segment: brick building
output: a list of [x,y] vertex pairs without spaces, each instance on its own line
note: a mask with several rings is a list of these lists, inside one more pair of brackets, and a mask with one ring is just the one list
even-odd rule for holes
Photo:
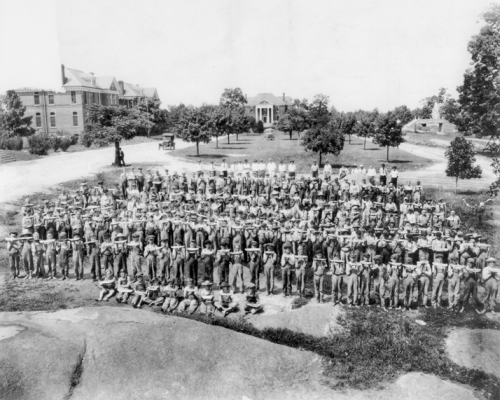
[[79,134],[83,132],[85,127],[85,118],[86,108],[91,104],[99,104],[111,106],[125,105],[131,106],[140,99],[147,98],[159,99],[156,88],[143,88],[118,81],[112,76],[96,76],[92,73],[87,73],[74,69],[66,68],[63,64],[61,68],[62,92],[31,88],[15,89],[26,108],[26,115],[33,116],[32,125],[39,133],[55,133],[62,130],[67,134]]
[[283,93],[282,99],[270,93],[262,93],[247,99],[247,103],[245,106],[246,115],[254,116],[256,121],[261,120],[266,127],[276,123],[282,115],[286,112],[288,108],[293,106],[293,99]]

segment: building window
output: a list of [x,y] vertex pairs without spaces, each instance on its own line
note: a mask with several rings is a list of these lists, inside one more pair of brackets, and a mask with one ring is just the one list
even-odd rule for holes
[[39,105],[40,103],[40,101],[39,92],[34,92],[34,103],[35,105]]
[[56,113],[52,112],[50,114],[50,123],[51,127],[56,127],[56,119],[55,114]]
[[48,103],[50,104],[54,104],[54,96],[53,94],[49,94],[48,99]]
[[74,127],[78,126],[78,116],[77,112],[73,112],[73,126],[76,126]]
[[35,120],[35,124],[37,128],[40,128],[41,126],[41,115],[40,113],[36,113]]
[[74,105],[77,101],[76,100],[76,93],[75,91],[71,91],[71,101]]

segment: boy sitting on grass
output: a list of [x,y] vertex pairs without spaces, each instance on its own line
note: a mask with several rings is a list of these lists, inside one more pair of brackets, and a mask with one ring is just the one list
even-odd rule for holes
[[115,294],[116,281],[114,277],[113,272],[111,269],[107,269],[109,270],[106,270],[106,274],[104,280],[100,281],[97,286],[102,288],[98,299],[96,299],[97,302],[102,301],[109,301],[109,298],[113,296],[113,294]]
[[245,301],[245,314],[249,313],[254,314],[263,310],[263,307],[260,303],[260,301],[258,293],[257,293],[255,284],[251,283],[247,286],[247,289]]
[[165,294],[165,299],[162,306],[162,312],[166,313],[171,312],[175,310],[179,303],[183,298],[183,291],[181,286],[179,282],[174,278],[169,278],[167,286],[164,290]]
[[127,274],[125,270],[120,271],[120,277],[118,278],[117,285],[117,292],[116,301],[119,303],[127,304],[127,301],[129,296],[133,291],[132,287],[131,286],[131,280],[129,276]]
[[141,308],[142,302],[146,295],[146,285],[142,274],[138,274],[140,275],[137,275],[137,281],[133,284],[134,296],[134,297],[132,301],[132,307],[135,308]]
[[220,284],[221,289],[219,301],[215,303],[215,307],[222,313],[223,317],[226,317],[230,312],[236,311],[237,303],[233,301],[233,293],[230,289],[228,282],[224,282]]

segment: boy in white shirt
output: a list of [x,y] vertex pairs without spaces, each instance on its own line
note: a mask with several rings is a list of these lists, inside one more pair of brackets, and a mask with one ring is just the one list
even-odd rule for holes
[[267,171],[271,177],[274,177],[276,169],[276,165],[273,161],[271,157],[267,165]]
[[395,166],[394,165],[390,173],[391,175],[391,182],[395,188],[396,186],[397,188],[398,172],[397,167]]
[[281,178],[285,178],[287,170],[287,168],[282,159],[278,167],[279,174]]
[[323,173],[325,182],[326,181],[330,181],[332,173],[332,167],[331,165],[327,160],[324,166]]

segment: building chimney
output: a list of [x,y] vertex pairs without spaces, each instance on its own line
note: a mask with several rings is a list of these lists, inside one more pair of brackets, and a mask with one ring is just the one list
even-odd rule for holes
[[285,93],[283,93],[283,102],[287,102],[285,100]]
[[64,85],[67,81],[66,77],[65,76],[65,68],[64,64],[61,64],[61,71],[62,85]]
[[124,95],[124,82],[121,80],[119,81],[118,82],[120,95]]

